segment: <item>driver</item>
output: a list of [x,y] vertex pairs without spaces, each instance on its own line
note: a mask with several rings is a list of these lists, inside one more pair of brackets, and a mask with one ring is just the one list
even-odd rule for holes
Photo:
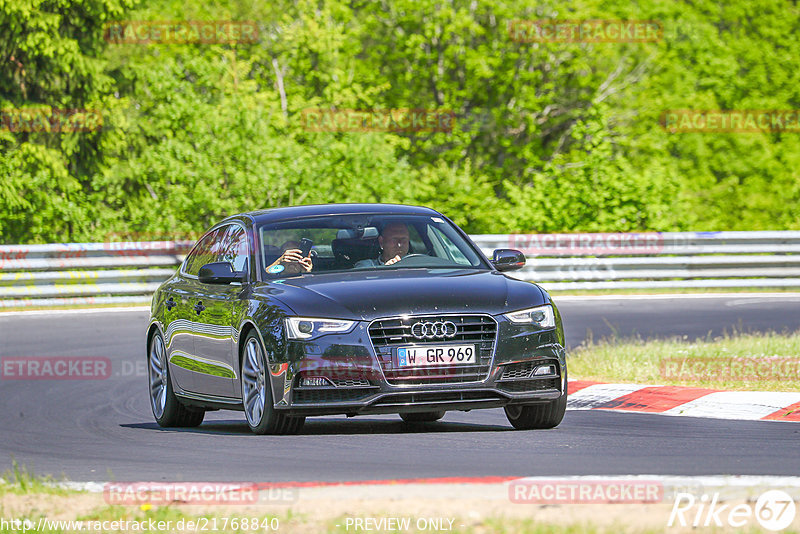
[[381,235],[378,238],[378,242],[381,249],[381,253],[377,259],[366,259],[356,262],[355,267],[367,267],[385,265],[392,265],[400,261],[408,253],[410,240],[408,228],[404,223],[391,223],[382,229]]

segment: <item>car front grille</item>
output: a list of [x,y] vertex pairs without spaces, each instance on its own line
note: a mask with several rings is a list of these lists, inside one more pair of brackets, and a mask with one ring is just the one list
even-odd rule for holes
[[[488,377],[497,333],[497,323],[492,317],[484,315],[433,315],[383,319],[373,321],[369,328],[370,337],[388,383],[392,385],[421,384],[442,384],[481,381]],[[423,346],[430,344],[444,345],[453,344],[474,344],[476,348],[477,364],[418,367],[414,368],[398,368],[394,358],[397,347]],[[418,322],[447,322],[455,324],[455,334],[449,337],[442,336],[419,339],[412,334],[412,326]]]

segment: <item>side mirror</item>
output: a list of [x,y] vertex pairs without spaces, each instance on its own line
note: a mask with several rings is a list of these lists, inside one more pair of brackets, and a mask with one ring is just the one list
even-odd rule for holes
[[517,250],[511,249],[494,249],[491,262],[498,271],[508,271],[520,269],[525,265],[526,259],[523,253]]
[[228,262],[215,262],[204,265],[199,271],[198,276],[200,283],[213,284],[229,284],[233,282],[242,282],[244,279],[244,272],[240,272],[234,271],[232,265]]

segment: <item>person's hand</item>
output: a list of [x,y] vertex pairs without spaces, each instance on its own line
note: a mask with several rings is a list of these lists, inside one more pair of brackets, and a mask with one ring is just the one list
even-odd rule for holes
[[395,256],[387,261],[386,261],[384,265],[392,265],[400,261],[401,259],[400,255],[397,255]]
[[310,272],[312,271],[313,265],[312,261],[310,257],[303,257],[299,262],[302,267],[304,268],[305,272]]
[[282,264],[300,263],[303,258],[301,250],[297,249],[286,249],[277,261]]
[[310,272],[314,266],[310,257],[303,257],[301,249],[287,249],[276,262],[282,264],[289,270],[299,272],[303,271]]

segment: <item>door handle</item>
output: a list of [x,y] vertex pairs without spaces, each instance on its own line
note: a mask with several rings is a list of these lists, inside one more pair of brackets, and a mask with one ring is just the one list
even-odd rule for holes
[[169,311],[174,307],[177,305],[172,296],[165,302],[165,305],[168,311]]
[[195,310],[198,315],[204,310],[207,308],[202,304],[202,301],[199,301],[194,307]]

